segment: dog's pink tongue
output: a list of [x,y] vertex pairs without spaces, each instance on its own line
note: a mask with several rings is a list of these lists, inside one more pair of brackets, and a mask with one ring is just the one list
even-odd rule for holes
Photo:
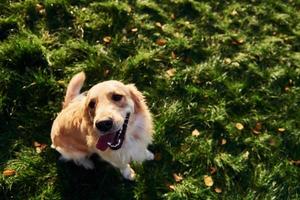
[[108,148],[108,142],[112,142],[114,138],[114,134],[112,132],[111,134],[107,134],[102,136],[99,138],[97,143],[96,146],[99,150],[104,151]]

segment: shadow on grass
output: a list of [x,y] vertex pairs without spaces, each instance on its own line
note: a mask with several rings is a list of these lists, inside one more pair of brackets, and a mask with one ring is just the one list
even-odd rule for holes
[[101,161],[97,155],[93,155],[91,158],[95,165],[95,169],[91,170],[87,170],[82,167],[76,165],[71,161],[66,162],[58,160],[57,163],[57,171],[58,175],[56,183],[58,186],[61,194],[64,199],[130,199],[133,195],[133,189],[135,184],[136,183],[124,180],[118,171],[109,164],[103,161]]
[[[167,188],[165,184],[172,181],[171,171],[168,164],[172,158],[164,150],[157,146],[158,147],[152,147],[164,154],[164,159],[157,161],[147,161],[142,164],[132,164],[132,166],[136,172],[137,176],[135,181],[129,181],[123,178],[118,169],[114,168],[108,163],[100,159],[96,154],[91,157],[91,159],[95,165],[94,170],[87,170],[82,167],[76,165],[71,161],[65,162],[58,159],[58,153],[56,153],[57,161],[56,163],[57,173],[56,187],[63,198],[64,199],[132,199],[135,197],[143,197],[143,199],[159,199],[162,193],[166,192]],[[158,174],[161,176],[154,176]],[[171,178],[169,181],[167,177]]]

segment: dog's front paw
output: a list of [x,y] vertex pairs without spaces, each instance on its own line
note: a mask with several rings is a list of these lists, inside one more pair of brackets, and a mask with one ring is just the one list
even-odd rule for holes
[[154,154],[148,150],[146,150],[146,160],[153,160],[154,158]]
[[131,168],[129,164],[128,164],[126,168],[121,170],[121,172],[123,176],[125,179],[133,181],[134,180],[136,175],[135,171]]
[[83,158],[81,159],[75,160],[75,163],[78,165],[80,165],[84,167],[85,169],[90,170],[94,169],[95,167],[93,162],[87,158]]

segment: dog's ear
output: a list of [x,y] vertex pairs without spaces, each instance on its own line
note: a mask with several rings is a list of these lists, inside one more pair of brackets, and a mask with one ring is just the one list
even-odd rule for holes
[[83,106],[82,110],[83,108],[83,117],[85,121],[89,124],[93,124],[93,120],[95,112],[94,108],[91,108],[90,103],[91,105],[91,101],[88,94],[87,95],[85,101],[84,100],[82,106]]
[[134,84],[129,84],[125,86],[129,89],[129,91],[130,95],[132,99],[134,102],[134,108],[135,112],[139,112],[145,105],[145,99],[142,93],[138,90]]

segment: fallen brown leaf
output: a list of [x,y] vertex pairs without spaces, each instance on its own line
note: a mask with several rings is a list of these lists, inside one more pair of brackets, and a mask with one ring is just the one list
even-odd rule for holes
[[37,12],[41,15],[44,15],[45,13],[45,9],[44,5],[43,5],[39,3],[35,5],[37,6],[35,8],[36,12]]
[[110,70],[108,69],[106,69],[106,71],[105,69],[103,73],[104,77],[106,77],[110,74]]
[[233,62],[230,64],[234,67],[239,67],[240,66],[239,62]]
[[290,87],[289,86],[285,86],[284,89],[285,92],[289,92],[290,91]]
[[210,167],[210,169],[209,170],[211,175],[215,174],[217,172],[217,168],[215,167]]
[[231,64],[232,60],[229,58],[225,58],[224,60],[224,64]]
[[3,171],[3,175],[6,176],[12,176],[16,174],[16,171],[12,169],[7,169]]
[[41,153],[47,146],[46,144],[42,144],[36,141],[34,141],[34,144],[33,144],[35,148],[37,153]]
[[195,128],[192,132],[192,136],[198,137],[200,134],[200,132],[196,129]]
[[173,50],[171,53],[171,57],[172,59],[176,59],[177,58],[175,52]]
[[183,176],[180,174],[178,174],[174,173],[173,176],[175,181],[178,182],[182,181],[183,180]]
[[239,123],[236,123],[235,127],[239,130],[243,130],[244,128],[243,124]]
[[162,28],[162,24],[160,22],[156,22],[155,25],[156,26],[160,28]]
[[236,39],[232,41],[232,44],[236,45],[240,45],[244,43],[245,42],[244,39],[240,38],[238,39]]
[[225,145],[227,142],[228,141],[224,138],[222,138],[220,143],[222,144],[220,145]]
[[175,185],[171,184],[166,184],[166,186],[167,186],[169,190],[173,190],[174,192],[175,188]]
[[34,147],[37,147],[44,148],[48,146],[45,144],[40,143],[36,141],[34,141]]
[[166,73],[167,77],[170,78],[174,76],[176,72],[176,69],[174,68],[172,68],[166,71]]
[[36,141],[35,140],[33,144],[35,148],[36,147],[40,147],[42,145],[38,142]]
[[285,128],[278,128],[278,131],[282,133],[285,132]]
[[238,15],[238,12],[235,10],[234,9],[231,13],[232,16],[234,16]]
[[249,154],[249,151],[247,151],[243,153],[242,157],[246,160],[248,160],[250,152]]
[[252,130],[253,133],[257,135],[261,132],[262,126],[263,125],[259,122],[257,122],[255,126]]
[[252,129],[252,132],[257,135],[261,133],[260,132],[254,129]]
[[138,30],[138,28],[133,28],[132,27],[131,32],[137,32]]
[[255,130],[260,131],[262,128],[262,124],[259,122],[257,122],[255,126]]
[[293,164],[299,166],[300,166],[300,160],[296,160],[295,162],[295,160],[291,160],[291,164]]
[[214,187],[216,188],[214,189],[216,193],[222,193],[222,189],[218,187]]
[[112,40],[113,39],[109,36],[105,36],[103,39],[104,43],[109,44]]
[[176,19],[176,17],[174,13],[171,14],[171,19],[174,19],[172,20]]
[[44,7],[42,4],[38,3],[36,5],[36,11],[39,11],[45,8]]
[[207,187],[209,187],[213,186],[214,183],[212,177],[207,175],[204,175],[204,182]]
[[160,46],[164,46],[167,42],[165,39],[161,38],[160,38],[156,40],[156,44]]

